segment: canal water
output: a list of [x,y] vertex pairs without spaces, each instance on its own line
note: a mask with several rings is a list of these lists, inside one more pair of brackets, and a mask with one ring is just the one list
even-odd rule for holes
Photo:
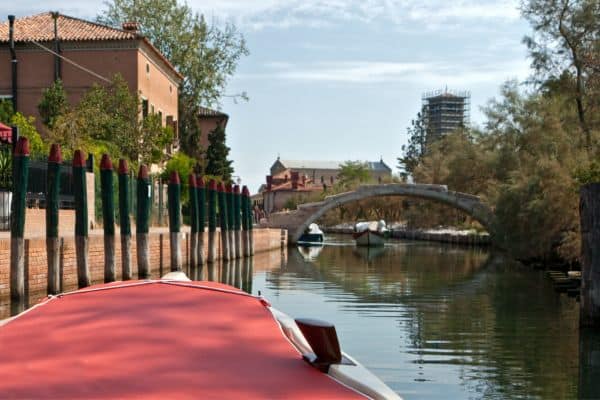
[[406,399],[511,399],[515,398],[570,399],[579,396],[579,349],[578,304],[574,299],[556,293],[544,273],[494,256],[484,249],[473,249],[421,242],[390,242],[383,248],[357,248],[347,237],[329,237],[329,243],[321,248],[292,248],[278,257],[272,253],[265,260],[255,259],[250,290],[256,295],[259,291],[277,308],[294,317],[315,317],[335,323],[343,349],[360,361]]
[[[319,318],[335,324],[343,350],[355,357],[405,399],[555,399],[600,398],[600,335],[580,335],[578,324],[578,303],[573,299],[555,292],[545,273],[502,258],[481,248],[471,248],[424,242],[390,241],[382,248],[357,248],[349,236],[327,236],[324,247],[301,248],[297,247],[256,254],[253,258],[187,272],[192,279],[211,279],[234,285],[254,294],[261,293],[277,308],[291,316]],[[31,294],[31,305],[46,294]]]

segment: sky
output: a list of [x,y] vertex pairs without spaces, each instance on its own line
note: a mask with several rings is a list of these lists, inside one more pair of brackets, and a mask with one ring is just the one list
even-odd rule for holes
[[[227,96],[220,108],[230,116],[227,132],[227,140],[236,175],[255,193],[276,158],[300,160],[384,160],[395,172],[402,145],[407,142],[406,130],[420,109],[422,93],[439,89],[464,90],[471,92],[471,123],[476,126],[485,120],[480,108],[492,98],[498,96],[500,85],[508,79],[525,80],[530,73],[526,50],[521,40],[531,29],[520,16],[518,1],[506,0],[313,0],[189,0],[188,5],[215,23],[233,21],[245,37],[251,55],[242,59],[235,75],[229,82],[227,94],[248,93],[249,101],[234,101]],[[83,0],[22,0],[12,2],[1,0],[0,15],[14,14],[20,16],[52,10],[80,18],[93,19],[105,7],[101,1]]]

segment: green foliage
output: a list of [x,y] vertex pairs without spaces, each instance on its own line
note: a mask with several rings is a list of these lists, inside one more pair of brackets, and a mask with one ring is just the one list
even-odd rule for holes
[[6,125],[10,124],[11,119],[14,114],[13,106],[12,105],[12,101],[8,99],[3,99],[1,100],[0,101],[0,122]]
[[577,168],[575,172],[574,177],[576,181],[579,185],[583,185],[591,183],[600,183],[600,161],[594,159],[590,164],[583,167]]
[[165,169],[162,176],[165,181],[169,179],[171,172],[176,171],[178,172],[182,186],[181,197],[182,204],[187,204],[189,200],[188,183],[189,175],[193,172],[196,161],[182,152],[176,152],[173,156],[166,164]]
[[402,157],[398,157],[398,167],[404,180],[406,180],[408,176],[413,174],[414,171],[425,152],[427,136],[425,121],[421,112],[419,112],[416,119],[411,120],[411,127],[407,128],[408,144],[402,146]]
[[597,93],[592,92],[590,83],[598,79],[600,72],[597,64],[590,63],[590,55],[598,54],[600,31],[600,7],[597,0],[570,1],[562,0],[528,0],[523,2],[522,9],[523,16],[529,21],[533,29],[532,35],[525,37],[523,41],[528,47],[534,73],[532,81],[544,90],[565,95],[576,110],[577,121],[588,151],[592,150],[592,131],[600,127]]
[[68,103],[67,94],[60,79],[54,82],[51,86],[43,91],[41,100],[38,106],[38,110],[42,119],[43,124],[47,127],[51,129],[53,128],[57,118],[68,112],[69,105]]
[[179,90],[179,112],[180,134],[183,150],[190,155],[194,155],[196,150],[193,138],[197,133],[197,113],[199,105],[217,105],[225,93],[228,81],[235,72],[240,58],[248,54],[245,40],[232,22],[220,26],[209,24],[202,15],[193,12],[189,6],[176,0],[111,0],[106,3],[108,7],[98,17],[98,21],[119,28],[124,21],[134,21],[139,23],[141,31],[170,61],[185,78]]
[[364,183],[368,182],[371,178],[370,171],[367,164],[359,161],[345,161],[340,167],[340,171],[338,175],[338,185],[345,189],[349,189]]
[[226,182],[231,180],[231,175],[233,174],[232,161],[228,159],[230,149],[226,145],[226,141],[225,128],[218,126],[208,135],[209,143],[206,155],[206,169],[205,171],[207,175],[220,176]]
[[130,91],[125,81],[120,75],[116,75],[108,86],[94,85],[90,90],[86,92],[77,106],[66,114],[57,117],[49,136],[54,141],[62,145],[66,155],[78,148],[98,156],[105,152],[110,154],[114,159],[126,157],[134,166],[139,162],[149,164],[161,162],[166,156],[165,150],[173,141],[173,130],[169,127],[163,127],[159,115],[151,114],[143,120],[140,119],[140,100],[138,96]]
[[33,159],[45,160],[48,155],[49,146],[44,142],[35,127],[35,117],[26,117],[17,111],[12,117],[10,122],[12,126],[17,126],[19,129],[19,136],[26,137],[29,141],[30,157]]
[[9,151],[5,151],[2,149],[0,149],[0,189],[12,188],[12,157]]

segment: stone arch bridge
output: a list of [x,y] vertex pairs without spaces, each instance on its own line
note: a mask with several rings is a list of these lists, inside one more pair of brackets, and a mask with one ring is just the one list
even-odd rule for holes
[[384,184],[380,185],[368,185],[360,186],[356,190],[329,196],[322,201],[302,204],[295,210],[270,214],[268,227],[287,229],[289,243],[295,243],[310,224],[330,210],[344,204],[372,197],[389,196],[399,196],[420,198],[442,203],[461,210],[479,222],[489,231],[493,222],[493,212],[478,196],[448,190],[445,185],[420,184]]

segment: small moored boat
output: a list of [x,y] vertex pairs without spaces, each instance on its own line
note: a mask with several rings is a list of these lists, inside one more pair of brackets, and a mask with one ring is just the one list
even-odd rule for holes
[[340,351],[334,326],[323,322],[303,319],[294,320],[272,307],[264,298],[250,295],[233,287],[212,282],[182,280],[178,273],[160,280],[130,281],[99,285],[48,298],[13,318],[0,322],[0,347],[2,351],[0,366],[0,398],[120,398],[309,399],[399,399],[396,394],[355,360]]
[[297,243],[303,245],[310,245],[314,244],[321,245],[324,239],[324,236],[322,231],[316,223],[311,223],[303,235],[298,239]]
[[360,246],[383,246],[386,240],[389,236],[389,231],[384,221],[382,220],[375,222],[363,222],[355,224],[355,231],[353,234],[356,244]]

